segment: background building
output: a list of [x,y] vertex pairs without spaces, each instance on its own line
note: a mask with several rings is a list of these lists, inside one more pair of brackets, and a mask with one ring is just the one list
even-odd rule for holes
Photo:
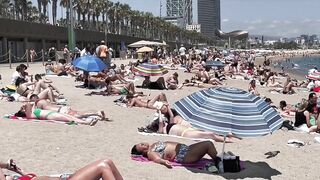
[[201,32],[201,25],[199,24],[193,24],[191,25],[186,25],[186,30],[193,31],[195,31],[199,33]]
[[213,37],[215,37],[215,33],[216,31],[221,29],[221,23],[220,4],[220,0],[198,0],[198,24],[201,24],[201,33],[206,36]]
[[167,20],[172,20],[169,22],[171,22],[175,19],[176,19],[177,25],[182,28],[185,29],[187,24],[192,24],[193,20],[192,1],[193,0],[167,0],[166,3],[166,11],[167,17],[163,18]]

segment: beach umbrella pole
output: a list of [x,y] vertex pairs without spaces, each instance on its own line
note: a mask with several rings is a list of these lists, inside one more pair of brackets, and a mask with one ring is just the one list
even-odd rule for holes
[[226,136],[228,135],[224,134],[224,138],[222,150],[221,163],[219,165],[219,169],[220,173],[224,173],[223,161],[224,161],[225,146],[226,138]]

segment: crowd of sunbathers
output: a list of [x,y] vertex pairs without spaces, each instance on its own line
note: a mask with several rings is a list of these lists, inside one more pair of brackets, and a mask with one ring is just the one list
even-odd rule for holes
[[[242,140],[230,134],[226,137],[212,132],[208,132],[194,128],[189,122],[184,119],[171,107],[166,95],[162,92],[152,98],[144,96],[142,92],[138,92],[133,81],[137,75],[132,69],[142,62],[130,63],[126,66],[122,63],[119,68],[114,64],[101,72],[91,75],[87,72],[81,72],[73,66],[68,64],[62,59],[55,65],[49,60],[45,65],[45,74],[54,74],[59,76],[68,75],[75,76],[77,81],[83,81],[83,87],[96,89],[105,88],[101,91],[92,91],[86,95],[126,95],[122,100],[128,107],[136,107],[152,109],[155,114],[152,122],[144,127],[138,128],[139,133],[157,133],[196,139],[205,139],[209,140],[193,144],[189,146],[178,142],[170,142],[140,143],[133,146],[130,154],[145,156],[150,160],[172,169],[172,161],[183,163],[194,163],[207,154],[215,161],[219,160],[213,141],[230,143]],[[254,57],[251,53],[233,52],[231,57],[226,57],[224,53],[215,49],[209,50],[202,54],[197,54],[191,49],[188,54],[180,55],[174,53],[169,57],[162,56],[149,58],[145,57],[143,62],[167,64],[174,69],[180,65],[184,67],[186,73],[194,73],[194,76],[179,83],[177,71],[166,78],[160,77],[153,83],[148,76],[144,77],[141,88],[165,90],[177,90],[185,87],[194,86],[201,88],[224,85],[226,78],[250,80],[248,91],[260,96],[256,86],[260,85],[273,88],[269,91],[275,91],[285,94],[291,94],[295,93],[293,86],[308,87],[309,83],[294,80],[284,73],[276,73],[270,70],[267,63],[258,67],[254,67]],[[60,90],[54,86],[52,81],[38,73],[34,77],[27,72],[27,66],[20,64],[12,76],[11,86],[7,86],[1,96],[9,99],[13,98],[24,103],[15,116],[29,119],[62,121],[94,126],[100,120],[106,120],[104,111],[90,112],[78,111],[64,105],[59,105],[60,99],[65,98]],[[295,116],[294,126],[298,127],[305,124],[311,132],[319,132],[320,127],[319,118],[320,111],[317,107],[316,94],[310,93],[308,100],[302,100],[298,106],[290,106],[284,101],[280,102],[279,110],[283,116]],[[109,158],[91,163],[65,179],[118,179],[123,179],[113,162]],[[15,172],[30,180],[52,180],[65,178],[39,177],[25,172],[18,167],[12,159],[6,163],[0,163],[0,179],[6,178],[1,169],[7,169]],[[208,66],[208,61],[219,61],[225,66]],[[283,84],[276,80],[281,76],[287,78]],[[271,99],[265,99],[271,104]],[[87,118],[92,116],[96,118]]]
[[46,78],[41,74],[29,75],[27,71],[27,65],[21,64],[16,67],[16,71],[12,74],[11,85],[6,86],[6,88],[2,89],[2,97],[4,97],[10,101],[14,100],[22,102],[23,104],[18,112],[13,115],[19,118],[22,118],[38,120],[50,120],[69,123],[81,124],[93,126],[100,120],[107,120],[104,111],[99,111],[95,112],[91,111],[85,112],[75,110],[65,104],[66,100],[62,92],[58,88],[54,86],[52,81]]

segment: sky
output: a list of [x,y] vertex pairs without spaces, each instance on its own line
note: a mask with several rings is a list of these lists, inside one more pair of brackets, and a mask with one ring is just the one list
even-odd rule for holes
[[[320,0],[221,0],[221,27],[223,31],[228,32],[235,30],[244,30],[249,31],[250,34],[289,37],[296,37],[302,34],[308,34],[310,35],[315,34],[320,35]],[[166,0],[112,0],[110,1],[125,3],[129,4],[134,10],[147,11],[152,13],[156,16],[160,16],[160,1],[162,1],[163,8],[162,9],[162,16],[165,16],[165,6]],[[197,23],[197,0],[193,0],[194,20]],[[58,13],[61,17],[61,9],[58,7]],[[32,0],[35,6],[36,4],[36,0]]]

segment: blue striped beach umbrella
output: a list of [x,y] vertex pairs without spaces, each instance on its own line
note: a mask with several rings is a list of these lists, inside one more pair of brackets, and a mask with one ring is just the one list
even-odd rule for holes
[[162,66],[158,64],[143,63],[143,64],[138,65],[138,66],[133,68],[133,71],[137,73],[138,75],[143,76],[161,76],[169,72],[168,71],[168,70]]
[[219,61],[207,61],[206,64],[206,66],[215,67],[223,67],[225,64],[223,62]]
[[230,133],[238,137],[251,137],[267,135],[280,128],[282,124],[283,120],[276,110],[258,96],[240,89],[227,87],[220,87],[218,88],[211,88],[194,93],[178,101],[174,105],[174,107],[181,116],[195,127],[200,129],[217,133],[217,134],[226,135]]

